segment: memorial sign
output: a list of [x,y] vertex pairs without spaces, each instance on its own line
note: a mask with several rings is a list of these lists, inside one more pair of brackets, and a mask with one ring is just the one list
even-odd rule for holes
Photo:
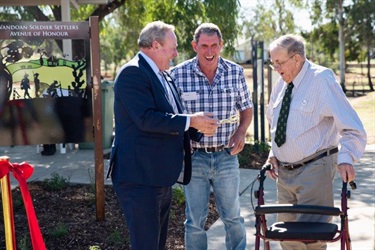
[[[88,22],[0,22],[0,146],[15,145],[92,142],[93,141],[92,86],[90,74],[90,28]],[[68,55],[61,50],[62,39],[72,39],[82,43],[83,52],[75,53],[82,56]]]

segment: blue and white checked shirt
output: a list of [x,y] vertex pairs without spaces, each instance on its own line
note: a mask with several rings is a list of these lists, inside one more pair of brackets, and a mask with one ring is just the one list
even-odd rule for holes
[[[253,106],[245,79],[242,67],[230,61],[220,58],[212,86],[199,68],[197,58],[193,58],[178,65],[171,70],[171,75],[177,85],[182,102],[186,113],[191,114],[198,112],[210,112],[214,114],[214,118],[221,120],[227,118]],[[231,135],[236,131],[238,124],[222,124],[217,130],[213,137],[203,137],[199,143],[192,141],[192,147],[211,147],[224,146],[229,147],[228,143]]]

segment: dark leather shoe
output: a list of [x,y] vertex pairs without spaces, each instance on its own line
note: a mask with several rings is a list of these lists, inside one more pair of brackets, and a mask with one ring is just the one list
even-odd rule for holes
[[40,153],[44,156],[51,155],[55,154],[56,150],[56,145],[54,144],[44,144],[43,147],[43,151]]

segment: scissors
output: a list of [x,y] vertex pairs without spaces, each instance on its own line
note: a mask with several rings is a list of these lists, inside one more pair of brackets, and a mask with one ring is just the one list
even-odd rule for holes
[[239,121],[239,117],[236,113],[236,115],[233,115],[226,119],[219,120],[218,123],[218,124],[237,123]]

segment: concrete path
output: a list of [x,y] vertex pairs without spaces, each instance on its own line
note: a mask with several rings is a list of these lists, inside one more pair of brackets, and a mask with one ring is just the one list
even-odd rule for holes
[[[84,149],[79,150],[75,148],[73,149],[67,149],[65,154],[61,154],[59,150],[53,155],[49,156],[43,156],[38,152],[36,146],[16,146],[14,147],[0,147],[0,156],[8,156],[11,162],[18,163],[25,161],[32,165],[34,168],[34,172],[28,181],[38,180],[41,181],[47,178],[50,178],[52,173],[56,173],[65,178],[68,178],[70,182],[88,184],[95,182],[95,174],[94,149]],[[108,160],[104,160],[104,173],[107,174],[108,164]],[[12,177],[11,182],[12,187],[19,185]],[[112,184],[110,179],[105,179],[105,184],[109,185]]]

